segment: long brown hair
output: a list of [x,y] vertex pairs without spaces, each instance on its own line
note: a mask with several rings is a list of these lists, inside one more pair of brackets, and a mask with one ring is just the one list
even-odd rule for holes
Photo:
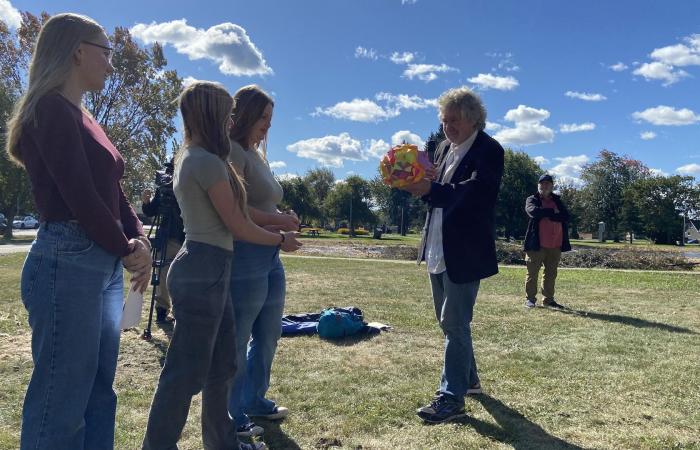
[[[274,102],[271,96],[255,84],[242,87],[234,94],[234,105],[232,115],[234,123],[229,135],[232,140],[240,144],[243,148],[247,150],[250,143],[248,142],[254,125],[261,117],[268,104],[274,106]],[[264,137],[258,148],[261,152],[264,159],[266,159],[266,155],[267,137]]]
[[11,117],[8,121],[8,131],[6,143],[6,150],[11,160],[21,166],[25,165],[19,143],[23,128],[28,125],[41,126],[37,123],[36,108],[39,101],[45,96],[62,88],[69,76],[73,66],[73,55],[83,41],[90,41],[105,33],[104,29],[92,19],[86,16],[68,13],[54,15],[44,24],[39,34],[34,48],[30,65],[27,90],[20,98],[15,106]]
[[[226,161],[231,147],[228,135],[228,126],[233,104],[233,99],[223,86],[219,83],[204,81],[197,81],[184,88],[179,97],[179,104],[184,126],[184,142],[175,159],[177,165],[182,157],[183,150],[192,144],[193,135],[198,137],[203,148],[219,157],[222,161]],[[231,164],[226,163],[235,200],[247,218],[248,216],[247,201],[245,188],[240,178]]]

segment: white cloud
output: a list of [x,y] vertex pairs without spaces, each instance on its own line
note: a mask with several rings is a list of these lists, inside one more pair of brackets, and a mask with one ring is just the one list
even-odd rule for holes
[[504,117],[507,121],[514,122],[515,126],[511,128],[502,128],[495,134],[494,138],[504,144],[525,145],[531,145],[541,143],[549,143],[553,141],[554,135],[554,131],[541,123],[543,121],[549,118],[550,114],[548,110],[529,107],[521,104],[517,108],[509,110]]
[[[498,70],[504,70],[508,72],[516,72],[520,70],[520,68],[514,61],[513,54],[510,52],[500,53],[502,52],[495,52],[491,53],[486,53],[486,56],[499,60],[497,67]],[[496,68],[493,69],[496,70]]]
[[700,177],[700,164],[695,163],[691,163],[677,168],[676,172],[681,175],[687,175],[696,177]]
[[389,59],[396,64],[408,64],[412,62],[415,58],[415,53],[409,52],[403,52],[401,53],[397,52],[393,52]]
[[610,69],[617,72],[621,72],[626,70],[630,67],[628,66],[622,62],[619,62],[608,67]]
[[20,12],[7,0],[0,0],[0,16],[2,21],[6,23],[9,29],[17,29],[21,27],[22,21],[22,17]]
[[661,62],[656,61],[643,64],[633,71],[633,74],[642,76],[647,80],[664,80],[663,86],[667,86],[673,84],[688,76],[688,73],[680,69],[674,70],[673,66]]
[[655,125],[664,125],[673,126],[690,125],[700,121],[700,116],[691,110],[686,108],[680,109],[676,109],[669,106],[661,105],[656,107],[647,109],[643,111],[633,113],[632,117],[637,120],[642,120]]
[[649,170],[652,175],[655,176],[667,177],[669,174],[666,172],[660,169],[650,168]]
[[584,165],[590,161],[589,157],[583,154],[576,156],[559,157],[553,158],[559,163],[548,170],[552,174],[556,177],[557,185],[566,184],[570,183],[576,185],[581,185],[582,181],[580,175]]
[[678,44],[655,49],[650,55],[651,58],[666,64],[674,66],[681,66],[700,65],[700,34],[695,34],[685,38],[684,41],[689,45],[683,44]]
[[656,138],[657,136],[658,135],[654,132],[650,131],[640,132],[640,138],[643,140],[652,140]]
[[541,166],[549,164],[550,161],[546,158],[543,156],[536,156],[532,158],[537,164]]
[[340,102],[332,106],[324,108],[317,107],[312,116],[324,115],[336,118],[360,122],[378,122],[399,116],[403,110],[413,110],[424,109],[430,107],[437,107],[437,99],[426,99],[416,95],[398,94],[394,94],[381,92],[375,95],[375,100],[365,99],[356,99]]
[[283,173],[278,175],[276,173],[275,177],[280,180],[289,180],[297,178],[301,178],[300,175],[293,173]]
[[269,163],[269,167],[274,170],[275,169],[279,169],[284,168],[288,165],[283,161],[272,161]]
[[401,130],[393,134],[391,139],[392,145],[399,145],[403,143],[413,144],[418,146],[419,150],[422,150],[424,146],[424,142],[419,135],[413,133],[408,130]]
[[200,81],[202,81],[198,79],[191,76],[188,76],[183,78],[183,87],[186,87],[196,82]]
[[369,144],[369,148],[367,149],[367,153],[370,157],[375,158],[382,158],[390,148],[390,144],[381,139],[377,140],[372,139]]
[[509,110],[504,117],[506,121],[511,121],[517,123],[537,123],[546,120],[550,115],[549,111],[542,109],[537,109],[520,104],[517,108]]
[[595,102],[602,101],[608,99],[604,95],[597,93],[591,93],[571,91],[567,91],[565,94],[567,97],[574,98],[586,101],[591,101]]
[[376,60],[378,59],[378,55],[376,51],[377,50],[371,49],[373,48],[368,49],[361,46],[358,46],[355,50],[355,58],[363,58],[367,59]]
[[439,65],[429,64],[408,64],[407,68],[403,73],[403,77],[407,78],[411,80],[415,78],[427,82],[433,81],[438,78],[437,73],[458,72],[458,69],[444,64]]
[[500,124],[495,122],[491,122],[487,121],[485,127],[486,130],[489,131],[497,131],[503,128],[503,125]]
[[415,110],[438,106],[436,98],[428,99],[415,95],[399,94],[397,95],[385,92],[376,93],[375,99],[379,101],[385,101],[388,108],[395,109],[404,109]]
[[401,4],[404,5],[411,5],[416,4],[418,0],[401,0]]
[[287,150],[302,158],[312,159],[325,166],[338,167],[343,167],[344,161],[348,160],[353,161],[360,161],[367,160],[367,155],[360,141],[351,137],[346,131],[338,135],[328,135],[323,137],[301,140],[287,146]]
[[518,80],[511,76],[504,77],[491,74],[480,73],[476,76],[468,79],[468,81],[477,85],[483,89],[494,89],[506,91],[515,89],[519,84]]
[[188,25],[186,19],[182,19],[169,22],[145,24],[139,23],[130,29],[132,35],[146,44],[157,42],[173,45],[177,52],[188,56],[191,60],[208,59],[216,62],[221,73],[228,75],[241,76],[264,75],[273,73],[272,69],[268,66],[261,52],[250,39],[245,29],[238,25],[228,22],[215,25],[205,30]]
[[585,131],[593,131],[596,127],[595,123],[589,122],[578,124],[560,124],[560,132],[565,133],[569,133]]
[[368,99],[356,99],[349,101],[344,101],[330,107],[325,108],[317,107],[312,116],[324,115],[339,119],[343,119],[360,122],[378,122],[389,118],[396,117],[399,113],[393,110],[387,109]]

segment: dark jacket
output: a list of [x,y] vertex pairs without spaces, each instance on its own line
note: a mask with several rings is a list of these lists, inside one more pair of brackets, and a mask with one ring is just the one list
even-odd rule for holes
[[[169,211],[164,211],[168,213],[161,218],[161,222],[159,226],[159,230],[168,230],[167,238],[183,243],[185,239],[184,225],[181,216],[181,211],[172,191],[170,190],[168,194],[171,203]],[[157,216],[161,213],[160,209],[163,195],[160,188],[158,188],[152,200],[148,203],[142,204],[142,210],[144,214],[149,217]],[[156,239],[163,237],[157,235]],[[172,220],[172,224],[168,223]]]
[[550,208],[542,208],[542,202],[540,194],[538,193],[527,198],[525,206],[525,210],[529,218],[527,230],[524,243],[524,251],[536,251],[540,249],[539,225],[541,219],[546,217],[555,222],[561,222],[563,230],[563,237],[561,249],[563,252],[570,251],[571,247],[568,234],[568,229],[569,213],[565,206],[562,202],[560,196],[551,193],[551,196],[557,206],[559,213],[555,213],[555,210]]
[[444,257],[448,276],[452,282],[462,284],[486,278],[498,273],[498,269],[495,246],[495,207],[504,168],[504,150],[498,142],[483,131],[479,131],[473,144],[456,169],[449,183],[441,182],[445,167],[445,158],[448,153],[450,143],[446,140],[441,143],[435,153],[440,178],[432,184],[431,191],[422,199],[430,204],[419,252],[418,262],[425,260],[425,249],[433,208],[443,208],[442,236]]

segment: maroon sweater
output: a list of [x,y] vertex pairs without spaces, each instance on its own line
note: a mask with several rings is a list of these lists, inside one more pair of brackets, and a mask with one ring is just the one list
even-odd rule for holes
[[24,127],[20,143],[21,154],[30,179],[35,200],[42,221],[58,221],[77,220],[89,237],[109,253],[118,256],[125,256],[131,251],[127,240],[144,234],[142,225],[125,196],[120,184],[124,169],[123,158],[94,119],[59,94],[50,94],[38,101],[37,110],[38,127],[31,124]]

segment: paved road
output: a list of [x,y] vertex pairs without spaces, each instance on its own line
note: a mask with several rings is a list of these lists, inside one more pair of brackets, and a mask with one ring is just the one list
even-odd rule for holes
[[[0,254],[7,254],[12,253],[25,252],[29,251],[31,244],[2,244],[0,247]],[[24,239],[28,239],[36,237],[37,231],[33,229],[29,230],[13,230],[13,235]]]

